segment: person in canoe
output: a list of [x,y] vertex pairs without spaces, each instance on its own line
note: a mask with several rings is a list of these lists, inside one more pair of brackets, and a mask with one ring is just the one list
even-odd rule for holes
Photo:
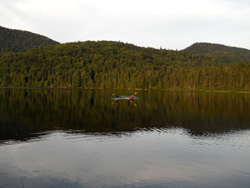
[[120,96],[117,94],[111,94],[116,98],[118,98]]
[[131,101],[134,101],[134,95],[131,95],[130,98]]
[[[130,100],[134,101],[135,98],[134,95],[130,95]],[[136,95],[137,93],[138,92],[133,93]]]

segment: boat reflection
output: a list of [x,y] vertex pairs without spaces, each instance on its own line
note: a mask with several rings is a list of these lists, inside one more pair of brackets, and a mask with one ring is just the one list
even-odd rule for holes
[[0,132],[1,136],[0,139],[2,142],[10,140],[26,140],[35,137],[40,134],[44,134],[48,131],[61,130],[65,131],[72,130],[80,130],[85,133],[96,134],[102,134],[132,132],[141,129],[150,129],[155,128],[159,129],[178,128],[183,128],[192,136],[203,136],[221,134],[235,130],[239,130],[250,129],[250,118],[249,114],[250,108],[250,95],[246,94],[227,94],[205,93],[177,92],[163,92],[141,91],[131,100],[129,90],[118,97],[112,97],[112,91],[86,90],[48,90],[0,89],[0,101],[1,105],[0,110]]

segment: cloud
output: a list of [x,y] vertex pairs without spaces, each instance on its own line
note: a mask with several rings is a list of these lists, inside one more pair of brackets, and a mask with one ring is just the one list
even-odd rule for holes
[[181,49],[191,44],[189,42],[206,41],[229,44],[241,47],[250,48],[250,41],[248,40],[250,31],[250,26],[248,19],[250,16],[250,8],[249,1],[219,0],[212,0],[204,1],[192,0],[188,1],[180,0],[173,1],[167,0],[156,0],[152,1],[146,0],[129,0],[125,1],[109,0],[104,1],[100,0],[74,0],[70,1],[62,0],[12,0],[6,1],[0,0],[0,14],[1,16],[0,21],[3,26],[20,29],[27,30],[45,35],[53,39],[63,42],[94,40],[116,40],[133,43],[143,46],[159,47],[175,49]]

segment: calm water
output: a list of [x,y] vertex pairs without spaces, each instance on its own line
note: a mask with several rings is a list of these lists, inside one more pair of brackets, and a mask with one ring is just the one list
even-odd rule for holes
[[[208,188],[213,187],[224,188],[250,188],[250,94],[226,94],[204,93],[174,92],[138,92],[137,99],[133,101],[125,100],[113,101],[112,96],[112,91],[57,90],[0,89],[0,188],[39,188],[58,187],[62,188],[101,187],[187,187]],[[118,94],[129,95],[133,92],[119,90]]]

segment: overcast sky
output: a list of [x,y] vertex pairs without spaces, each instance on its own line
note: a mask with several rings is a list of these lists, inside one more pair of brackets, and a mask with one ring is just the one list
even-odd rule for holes
[[62,43],[69,42],[92,40],[107,40],[127,42],[140,46],[171,49],[183,49],[195,42],[210,42],[246,48],[250,49],[250,0],[0,0],[0,25],[9,28],[25,30],[44,35]]

